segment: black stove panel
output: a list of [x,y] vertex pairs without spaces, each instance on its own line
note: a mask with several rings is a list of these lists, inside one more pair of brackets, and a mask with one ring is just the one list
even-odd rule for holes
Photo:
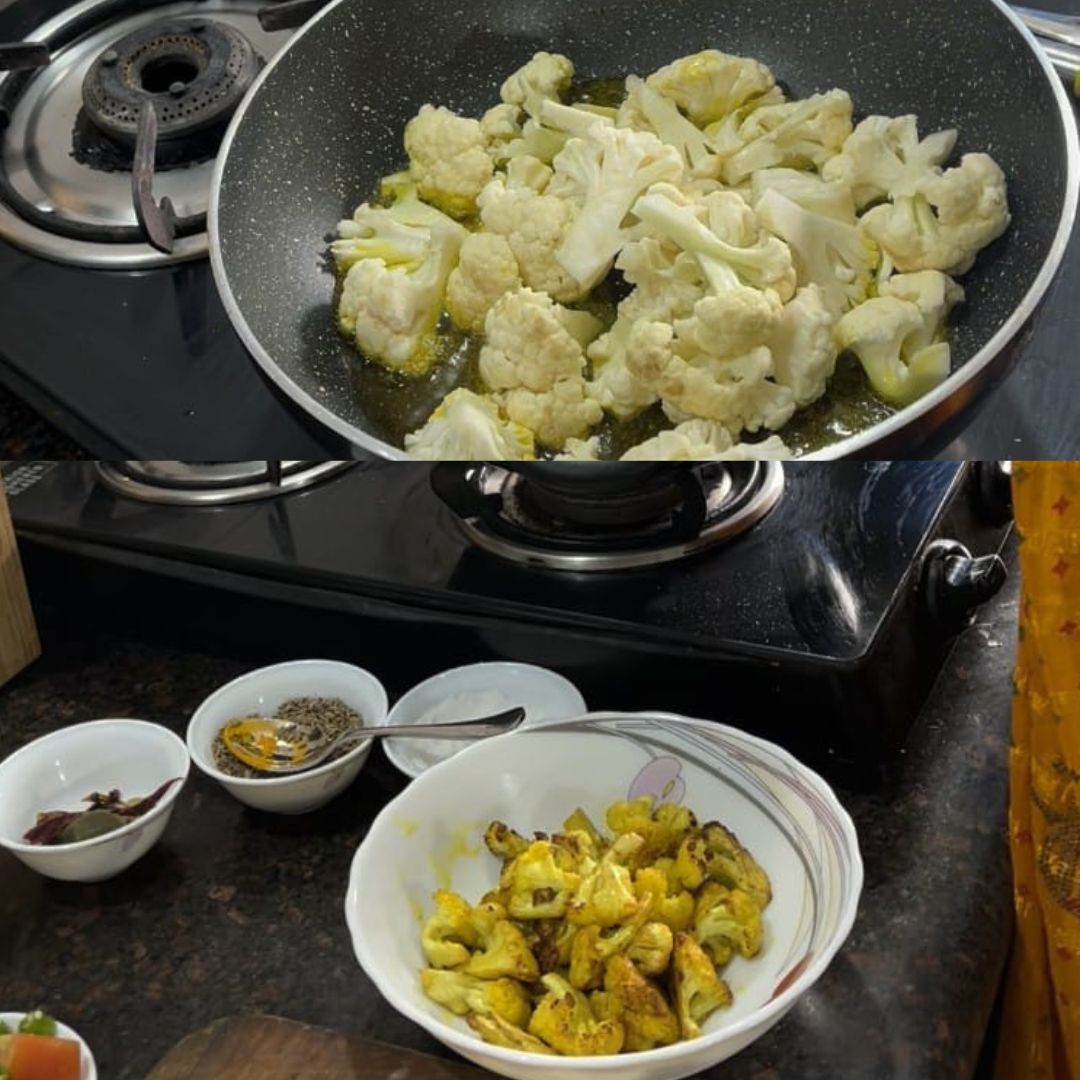
[[115,496],[97,484],[92,466],[63,465],[11,501],[19,529],[121,547],[273,578],[305,582],[482,614],[544,612],[543,618],[588,623],[609,632],[698,646],[779,650],[850,662],[862,655],[912,573],[917,557],[965,468],[948,462],[796,464],[785,467],[786,491],[773,513],[746,535],[681,562],[650,569],[585,575],[520,567],[469,546],[452,514],[431,491],[429,465],[365,464],[304,493],[226,508],[184,509],[146,505]]

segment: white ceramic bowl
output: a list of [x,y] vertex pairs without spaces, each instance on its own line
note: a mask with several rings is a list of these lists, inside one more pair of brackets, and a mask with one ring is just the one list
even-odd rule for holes
[[[777,1022],[822,974],[852,928],[862,885],[862,868],[854,826],[824,781],[778,747],[723,725],[658,713],[598,713],[579,720],[546,724],[479,742],[416,779],[377,816],[353,860],[345,907],[356,956],[367,974],[394,1008],[471,1061],[500,1075],[531,1080],[572,1080],[599,1075],[620,1080],[671,1080],[692,1075],[735,1054]],[[651,1051],[591,1058],[551,1058],[489,1045],[422,993],[416,973],[426,964],[420,947],[419,912],[430,913],[432,893],[445,882],[472,901],[497,884],[499,863],[482,848],[481,829],[494,818],[522,831],[553,830],[580,804],[598,823],[609,803],[646,794],[689,806],[702,820],[717,819],[731,827],[772,879],[774,899],[764,913],[765,945],[756,959],[735,959],[724,973],[736,996],[731,1008],[711,1015],[700,1038]]]
[[[167,728],[140,720],[104,719],[61,728],[22,747],[0,763],[0,843],[31,869],[45,876],[66,881],[94,882],[113,877],[142,857],[161,837],[191,766],[183,741]],[[72,844],[43,846],[26,844],[22,839],[40,811],[85,809],[84,795],[118,789],[124,798],[148,796],[165,781],[178,778],[153,809],[131,823],[103,836]]]
[[[505,708],[521,705],[526,709],[525,725],[556,719],[569,719],[583,715],[587,710],[585,700],[575,686],[564,677],[543,667],[515,662],[485,662],[453,668],[431,677],[415,686],[399,699],[386,719],[387,725],[410,725],[420,722],[425,712],[441,702],[456,695],[491,692],[502,695],[506,700]],[[391,738],[384,740],[383,747],[391,762],[406,775],[415,778],[434,764],[415,740]],[[468,740],[440,741],[451,757],[472,742]]]
[[[97,1080],[98,1075],[95,1062],[89,1047],[83,1038],[71,1028],[57,1020],[57,1037],[76,1041],[80,1046],[80,1080]],[[25,1015],[23,1012],[0,1012],[0,1021],[7,1024],[14,1032]]]
[[360,714],[366,727],[384,724],[388,706],[385,689],[377,678],[365,670],[349,664],[325,660],[299,660],[254,670],[229,682],[210,695],[193,714],[187,730],[187,745],[193,761],[201,771],[218,781],[238,800],[256,809],[286,814],[298,814],[316,809],[339,795],[356,777],[370,753],[371,741],[367,739],[338,759],[302,773],[255,779],[233,777],[219,770],[214,763],[212,748],[216,735],[230,720],[249,715],[272,715],[283,702],[296,697],[338,698]]

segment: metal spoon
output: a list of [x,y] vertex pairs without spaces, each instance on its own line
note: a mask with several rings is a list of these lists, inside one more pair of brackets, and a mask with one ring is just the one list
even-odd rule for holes
[[366,727],[350,731],[331,740],[307,724],[271,717],[251,716],[234,721],[222,729],[221,736],[228,751],[242,763],[258,771],[282,775],[310,769],[324,761],[334,752],[371,738],[398,737],[417,737],[450,739],[483,738],[512,731],[522,723],[526,714],[524,708],[516,707],[490,717],[434,724]]

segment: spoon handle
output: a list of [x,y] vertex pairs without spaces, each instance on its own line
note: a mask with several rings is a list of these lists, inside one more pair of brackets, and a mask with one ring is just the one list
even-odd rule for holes
[[356,741],[370,737],[380,738],[389,737],[418,737],[452,739],[476,738],[497,735],[514,729],[525,719],[525,710],[519,707],[482,719],[420,725],[401,725],[367,728],[354,734]]

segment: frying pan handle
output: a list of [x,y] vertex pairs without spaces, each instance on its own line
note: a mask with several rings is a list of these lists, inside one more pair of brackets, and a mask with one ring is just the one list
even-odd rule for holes
[[264,31],[271,32],[299,27],[327,4],[330,0],[283,0],[260,9],[257,13],[259,24]]

